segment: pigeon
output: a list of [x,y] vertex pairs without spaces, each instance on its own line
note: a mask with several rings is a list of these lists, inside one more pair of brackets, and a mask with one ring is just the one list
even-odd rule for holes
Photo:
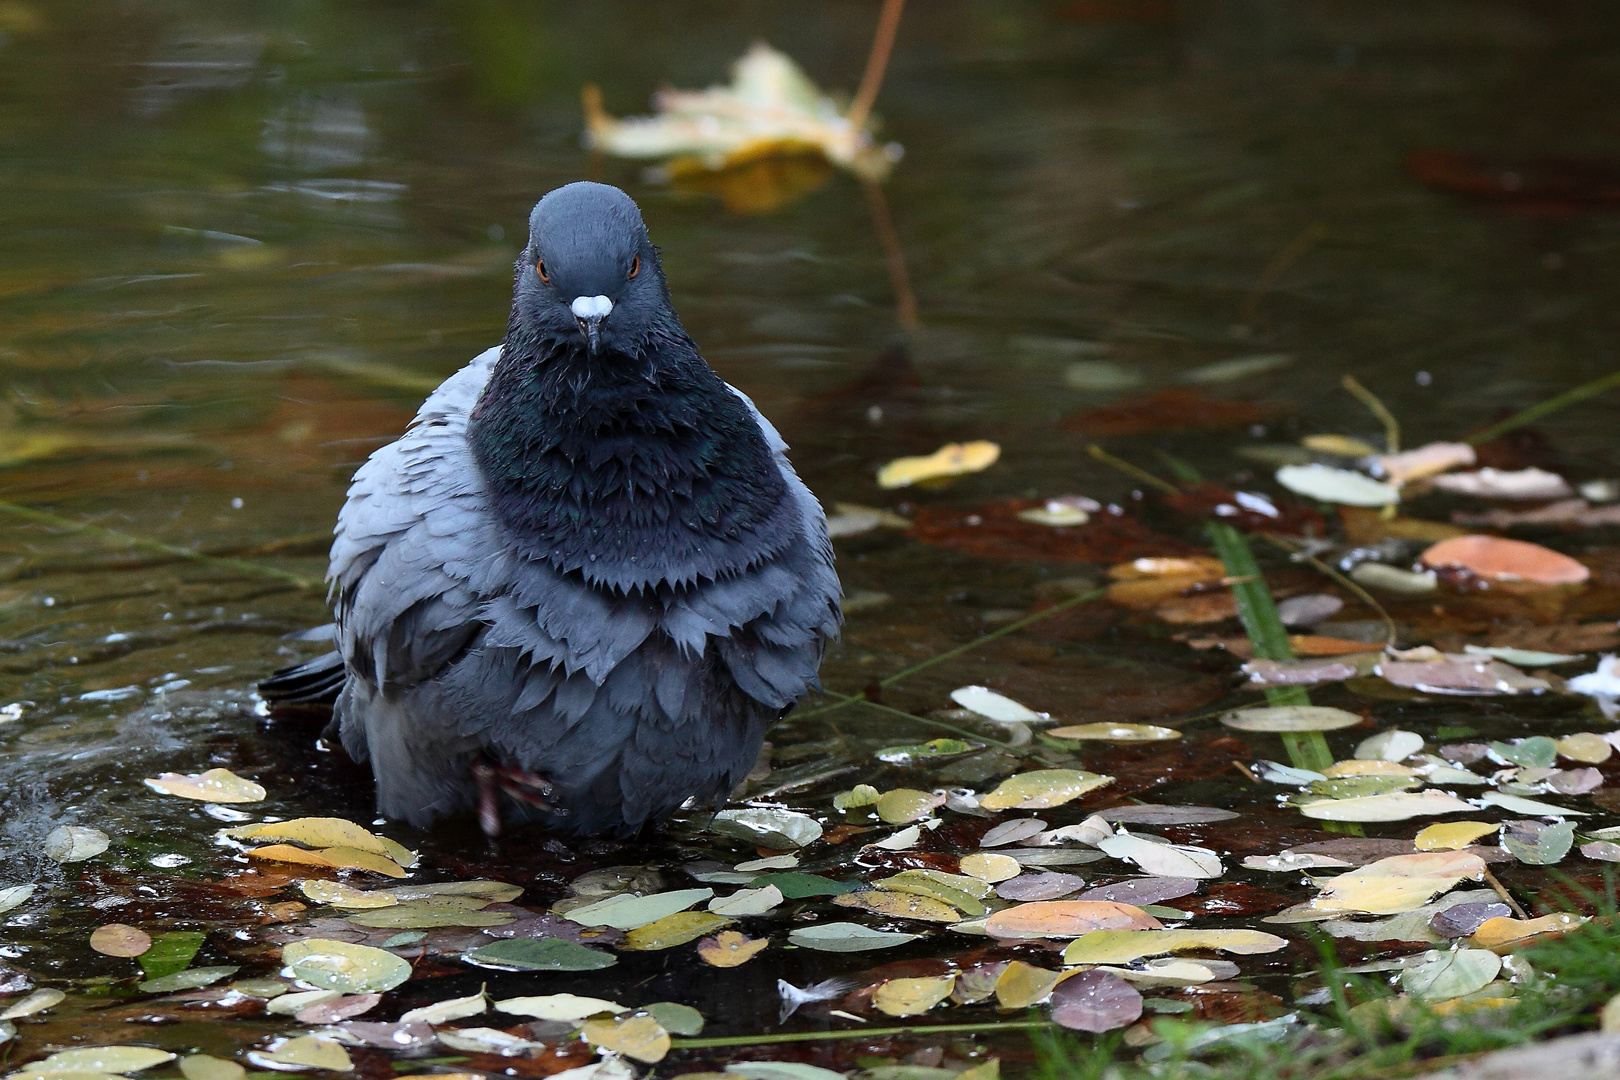
[[351,758],[371,763],[380,814],[423,828],[452,815],[475,813],[492,836],[507,822],[533,822],[562,836],[634,836],[684,805],[720,807],[755,764],[766,732],[813,688],[825,649],[839,632],[841,591],[821,507],[791,467],[782,437],[750,400],[711,371],[673,309],[661,263],[634,200],[614,186],[579,181],[548,192],[532,210],[505,340],[472,360],[428,397],[401,438],[374,453],[355,474],[338,518],[327,577],[335,611],[334,652],[282,671],[259,685],[267,702],[333,702],[332,728]]

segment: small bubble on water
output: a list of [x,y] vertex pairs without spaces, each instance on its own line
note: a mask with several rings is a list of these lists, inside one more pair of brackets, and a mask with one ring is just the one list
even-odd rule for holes
[[1418,371],[1415,375],[1415,380],[1418,385],[1426,387],[1432,384],[1432,376],[1430,372],[1426,371]]
[[232,509],[241,510],[244,505],[244,500],[240,497],[232,497],[230,504]]

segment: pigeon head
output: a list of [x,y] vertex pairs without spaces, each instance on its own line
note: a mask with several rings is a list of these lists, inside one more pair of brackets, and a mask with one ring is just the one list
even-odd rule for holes
[[593,357],[609,353],[637,356],[657,323],[670,316],[668,295],[659,261],[635,202],[619,188],[592,182],[575,182],[548,192],[531,211],[529,241],[517,269],[514,318],[540,337],[581,347]]

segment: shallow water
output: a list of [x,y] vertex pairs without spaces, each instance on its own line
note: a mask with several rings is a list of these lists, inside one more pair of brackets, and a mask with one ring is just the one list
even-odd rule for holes
[[[201,810],[145,792],[140,777],[225,765],[265,782],[273,798],[254,813],[369,816],[363,776],[311,746],[318,726],[268,725],[254,712],[253,680],[317,648],[285,636],[323,621],[324,544],[348,477],[365,455],[397,434],[426,390],[501,336],[527,210],[546,189],[585,176],[621,184],[641,203],[683,319],[713,365],[778,423],[821,499],[894,506],[871,480],[881,462],[953,439],[993,438],[1004,450],[995,468],[907,503],[948,505],[1072,492],[1129,504],[1132,482],[1084,455],[1090,436],[1055,423],[1088,407],[1181,384],[1185,371],[1246,355],[1289,354],[1290,365],[1209,387],[1216,398],[1282,403],[1271,420],[1235,429],[1112,438],[1113,452],[1162,471],[1161,450],[1222,478],[1257,466],[1233,450],[1330,430],[1374,437],[1379,425],[1337,385],[1353,373],[1406,421],[1408,443],[1457,436],[1613,368],[1620,215],[1571,206],[1502,209],[1423,187],[1401,164],[1414,149],[1613,159],[1618,17],[1605,6],[1431,3],[1365,8],[1323,3],[1124,4],[914,3],[878,111],[906,155],[883,192],[921,324],[905,334],[869,191],[837,174],[769,214],[730,214],[717,197],[651,184],[639,165],[595,158],[579,147],[579,86],[598,82],[613,113],[638,112],[658,85],[704,86],[757,37],[787,50],[825,87],[857,81],[873,16],[871,4],[423,5],[1,4],[0,499],[95,529],[0,514],[0,704],[21,702],[20,718],[0,720],[0,882],[52,884],[52,906],[9,917],[4,957],[65,978],[122,975],[129,965],[88,953],[81,932],[106,919],[38,849],[54,824],[91,824],[115,836],[114,895],[168,853],[193,860],[173,875],[216,876],[227,863]],[[1001,625],[1098,570],[1083,564],[987,562],[880,532],[839,544],[846,590],[869,596],[824,671],[828,686],[847,692]],[[1074,718],[1152,720],[1211,707],[1233,665],[1158,637],[1076,617],[977,651],[908,682],[894,701],[916,711],[940,708],[950,687],[982,681]],[[931,733],[866,710],[795,721],[778,732],[778,766],[851,772],[816,787],[822,795],[872,775],[870,749]],[[653,957],[620,968],[702,1008],[717,1035],[774,1028],[773,978],[812,979],[826,967],[801,955],[717,989]],[[1558,415],[1555,442],[1573,476],[1613,475],[1612,403],[1597,401]],[[1245,789],[1180,775],[1155,801],[1251,802]],[[471,875],[484,841],[455,829],[419,843]],[[1527,733],[1515,709],[1436,705],[1498,735]],[[127,547],[123,534],[259,568]],[[539,857],[529,868],[560,886],[569,865]],[[604,848],[591,864],[671,856]],[[546,983],[583,993],[594,975]],[[185,920],[180,900],[152,917]]]

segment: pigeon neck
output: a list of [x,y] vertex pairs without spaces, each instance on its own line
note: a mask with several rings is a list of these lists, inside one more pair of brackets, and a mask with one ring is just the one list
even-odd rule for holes
[[705,364],[686,335],[656,337],[639,357],[592,358],[576,346],[538,341],[514,329],[469,420],[468,437],[497,513],[520,555],[549,562],[560,572],[580,572],[587,580],[626,591],[736,573],[782,549],[794,536],[793,504],[781,472],[748,407]]

